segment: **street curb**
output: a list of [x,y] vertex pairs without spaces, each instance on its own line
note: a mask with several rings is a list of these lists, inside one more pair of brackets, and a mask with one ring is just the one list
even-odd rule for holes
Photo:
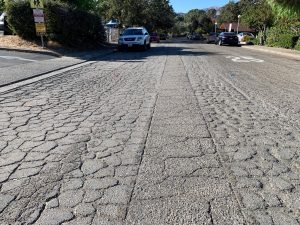
[[298,60],[300,60],[300,53],[299,55],[291,53],[282,52],[274,50],[269,49],[255,48],[254,48],[250,46],[243,46],[242,44],[242,47],[248,49],[256,51],[260,51],[269,53],[274,54],[280,55],[292,58]]
[[43,51],[36,50],[24,49],[10,48],[6,48],[0,47],[0,50],[10,51],[21,52],[30,53],[34,53],[48,55],[56,57],[61,57],[64,55],[55,52]]

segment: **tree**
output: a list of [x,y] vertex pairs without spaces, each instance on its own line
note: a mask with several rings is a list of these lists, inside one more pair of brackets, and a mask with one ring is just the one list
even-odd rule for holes
[[262,39],[260,41],[262,45],[266,39],[266,32],[267,28],[271,26],[273,24],[274,20],[274,16],[271,7],[267,4],[266,0],[240,0],[239,4],[241,11],[242,17],[241,22],[247,25],[251,28],[257,30],[255,31],[261,32],[262,36],[261,34]]
[[4,11],[5,7],[5,1],[4,0],[0,0],[0,13]]
[[148,2],[148,7],[145,9],[146,19],[147,17],[146,26],[149,30],[164,31],[171,29],[174,26],[175,22],[175,14],[173,9],[170,5],[169,0],[152,0]]
[[75,8],[87,11],[95,11],[95,8],[96,10],[98,3],[99,5],[99,1],[97,0],[60,0],[60,2],[66,3],[71,6],[75,7]]
[[212,18],[216,18],[217,10],[212,8],[213,9],[208,9],[206,13],[208,17]]
[[266,0],[241,0],[239,3],[242,16],[242,20],[241,22],[248,25],[249,27],[258,31],[262,31],[265,27],[268,27],[272,25],[274,21],[274,15],[270,6],[267,4]]
[[143,10],[147,7],[147,3],[146,0],[109,0],[108,2],[109,8],[107,13],[108,17],[107,19],[116,19],[120,22],[120,26],[130,26],[137,25],[141,26],[145,24],[145,17],[146,19],[145,10]]
[[188,24],[189,30],[191,32],[195,32],[196,29],[199,28],[200,24],[200,19],[205,16],[206,11],[197,9],[191,9],[185,16],[185,20]]
[[112,19],[116,19],[120,22],[120,26],[134,26],[132,25],[140,26],[144,26],[150,30],[167,30],[173,27],[174,23],[174,19],[175,15],[173,9],[168,0],[101,0],[99,6],[98,12],[108,20]]
[[174,19],[174,25],[172,29],[172,32],[177,35],[180,35],[188,32],[188,25],[185,21],[185,19],[183,15],[177,14]]
[[238,18],[238,16],[240,13],[239,3],[235,3],[234,1],[231,1],[223,7],[221,8],[219,20],[220,23],[229,22],[237,22]]
[[300,16],[300,4],[299,0],[267,0],[270,5],[278,17],[282,17],[289,18],[293,17],[294,18],[299,18]]
[[101,0],[99,1],[98,2],[98,3],[96,7],[97,7],[96,9],[96,13],[106,19],[110,18],[109,17],[109,11],[110,5],[109,0]]
[[185,17],[185,21],[187,22],[188,26],[190,32],[194,32],[197,30],[198,32],[201,31],[201,33],[205,33],[210,32],[213,28],[213,24],[211,19],[206,13],[204,10],[194,9],[188,12]]

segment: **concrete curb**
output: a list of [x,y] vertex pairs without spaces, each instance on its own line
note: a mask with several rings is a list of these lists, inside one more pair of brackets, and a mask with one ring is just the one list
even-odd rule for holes
[[64,55],[55,52],[45,51],[34,50],[26,49],[10,48],[8,48],[0,47],[0,50],[10,51],[21,52],[30,53],[34,53],[48,55],[56,57],[61,57]]
[[299,54],[295,52],[296,53],[290,52],[292,53],[285,52],[278,50],[280,51],[276,51],[276,49],[271,49],[259,48],[251,46],[244,46],[242,45],[243,48],[250,49],[256,51],[260,51],[269,53],[274,54],[275,54],[288,57],[298,60],[300,60],[300,52]]

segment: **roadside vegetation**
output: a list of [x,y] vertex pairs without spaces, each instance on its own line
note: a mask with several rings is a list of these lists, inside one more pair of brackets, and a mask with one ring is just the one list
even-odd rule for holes
[[[168,0],[128,0],[126,1],[120,0],[43,0],[44,6],[45,22],[47,30],[46,39],[57,42],[63,45],[75,47],[88,47],[103,43],[106,38],[104,24],[112,19],[119,22],[119,28],[131,26],[144,26],[150,31],[154,31],[167,34],[174,25],[174,20],[175,14]],[[10,27],[14,34],[28,40],[34,40],[38,38],[35,32],[35,28],[32,10],[30,6],[29,0],[17,0],[13,1],[7,0],[0,0],[0,7],[7,12],[7,19]]]
[[[48,40],[56,41],[64,45],[75,46],[90,46],[96,44],[103,43],[106,37],[105,33],[104,24],[111,20],[117,21],[120,29],[131,26],[145,26],[150,32],[165,33],[172,33],[175,35],[184,35],[191,33],[207,34],[214,31],[223,23],[238,22],[238,15],[240,15],[240,24],[246,25],[255,31],[256,38],[244,36],[243,41],[250,41],[255,44],[295,49],[299,49],[300,23],[300,9],[299,0],[249,0],[231,1],[220,9],[216,8],[212,8],[204,10],[198,9],[194,9],[185,14],[176,14],[170,4],[169,0],[43,0],[45,7],[44,11],[45,13],[47,32],[46,36]],[[32,11],[29,4],[29,0],[0,0],[0,11],[6,11],[9,25],[14,33],[26,39],[33,40],[37,38],[35,32]]]
[[214,32],[215,28],[213,24],[217,23],[218,28],[223,23],[227,23],[238,22],[238,17],[240,14],[240,24],[245,25],[253,29],[256,35],[256,39],[246,35],[242,41],[246,42],[250,41],[255,44],[265,45],[275,47],[280,47],[293,49],[299,49],[300,23],[300,9],[299,0],[241,0],[239,1],[231,1],[220,9],[214,9],[200,10],[194,9],[185,14],[178,14],[175,19],[175,24],[173,30],[173,32],[178,34],[196,32],[205,33]]

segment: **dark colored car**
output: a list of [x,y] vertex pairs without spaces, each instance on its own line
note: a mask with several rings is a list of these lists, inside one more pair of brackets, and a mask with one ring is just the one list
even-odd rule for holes
[[219,46],[224,45],[232,45],[239,46],[239,41],[236,33],[232,32],[223,32],[221,33],[220,33],[218,37],[216,39],[215,44],[218,44]]
[[215,43],[218,36],[218,33],[212,32],[207,36],[207,41],[208,45],[210,43]]
[[193,40],[204,40],[204,38],[202,34],[196,33],[192,33],[194,34],[189,34],[187,37],[188,39]]
[[167,40],[167,34],[160,34],[159,36],[160,40]]
[[239,46],[239,39],[236,33],[232,32],[223,32],[221,33],[220,33],[218,37],[216,39],[215,44],[217,44],[221,46],[222,45],[232,45]]
[[150,37],[150,41],[152,42],[156,42],[159,43],[160,42],[160,38],[158,34],[156,33],[151,33]]

